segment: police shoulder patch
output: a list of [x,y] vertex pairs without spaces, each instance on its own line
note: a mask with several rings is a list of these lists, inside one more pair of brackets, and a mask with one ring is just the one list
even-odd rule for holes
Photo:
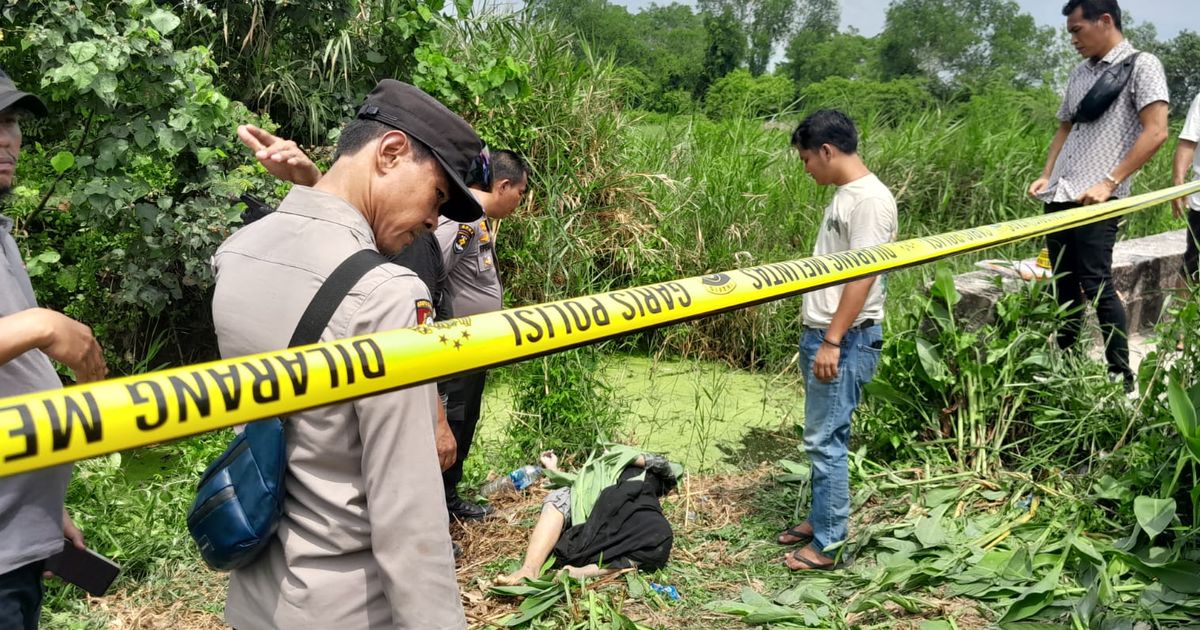
[[453,244],[454,253],[463,253],[475,234],[475,230],[473,226],[469,224],[460,224]]
[[427,299],[416,299],[415,306],[417,325],[422,326],[432,324],[434,319],[434,309],[431,301]]

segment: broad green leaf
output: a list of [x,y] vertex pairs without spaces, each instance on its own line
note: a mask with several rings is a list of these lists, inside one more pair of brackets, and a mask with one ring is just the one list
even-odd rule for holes
[[928,516],[920,518],[915,527],[914,532],[918,540],[924,548],[939,546],[946,542],[946,534],[942,524],[942,519],[949,508],[949,504],[944,504],[934,509]]
[[946,380],[947,370],[942,361],[941,355],[934,344],[924,338],[916,340],[917,352],[920,363],[926,375],[932,380],[938,383],[942,383]]
[[953,273],[947,265],[939,265],[935,275],[935,280],[931,288],[931,292],[935,297],[940,299],[943,303],[953,306],[958,303],[961,298],[956,288]]
[[1174,519],[1176,511],[1176,503],[1174,499],[1156,499],[1144,496],[1138,496],[1134,502],[1134,510],[1138,523],[1151,539],[1155,537],[1167,528]]
[[641,578],[635,573],[627,573],[625,577],[629,596],[635,598],[639,598],[643,597],[646,591],[645,585]]
[[1158,580],[1171,589],[1182,593],[1193,594],[1200,594],[1200,564],[1191,561],[1181,560],[1162,566],[1152,566],[1131,555],[1125,557],[1133,567],[1141,573]]
[[160,34],[166,35],[175,30],[180,25],[181,20],[171,12],[161,9],[157,9],[148,16],[149,21]]
[[1054,599],[1054,590],[1059,584],[1061,572],[1061,565],[1057,565],[1052,571],[1044,576],[1039,582],[1025,590],[1012,604],[1000,620],[1001,625],[1026,619],[1036,614],[1051,603]]
[[1093,544],[1087,539],[1080,536],[1075,536],[1072,540],[1072,546],[1081,554],[1093,562],[1096,566],[1103,566],[1105,563],[1103,556],[1098,552]]
[[51,165],[57,174],[61,174],[72,168],[75,163],[75,156],[71,153],[67,151],[60,151],[50,159]]
[[1169,405],[1177,428],[1182,436],[1189,451],[1195,459],[1200,460],[1200,427],[1198,427],[1197,412],[1192,396],[1182,388],[1178,374],[1172,374],[1168,388]]
[[1133,498],[1133,492],[1129,489],[1128,484],[1119,481],[1108,475],[1105,475],[1095,482],[1091,490],[1098,498],[1119,501],[1126,501]]
[[926,491],[924,504],[929,508],[935,508],[958,498],[961,493],[960,488],[940,488]]
[[92,60],[98,52],[98,46],[92,41],[73,42],[68,47],[68,51],[75,62],[80,63],[86,62]]
[[955,626],[949,622],[944,620],[938,620],[934,621],[923,621],[919,627],[919,630],[955,630]]

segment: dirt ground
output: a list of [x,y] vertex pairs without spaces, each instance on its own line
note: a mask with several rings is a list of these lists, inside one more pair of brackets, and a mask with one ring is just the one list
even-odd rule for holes
[[[749,498],[769,474],[768,467],[731,475],[687,476],[676,493],[668,498],[666,511],[678,538],[672,554],[672,564],[710,573],[715,577],[741,575],[728,569],[749,562],[746,551],[730,553],[728,540],[706,534],[737,525],[751,509]],[[538,487],[522,494],[497,497],[495,514],[484,522],[452,526],[453,537],[465,548],[457,569],[464,607],[471,629],[499,627],[497,623],[515,611],[520,601],[488,595],[487,590],[496,576],[509,570],[522,557],[526,542],[547,490]],[[221,614],[228,577],[197,566],[180,568],[172,574],[156,576],[135,588],[123,590],[104,598],[89,598],[87,604],[92,619],[111,630],[211,630],[225,628]],[[650,626],[666,628],[705,627],[731,619],[692,608],[670,608],[660,610],[639,599],[627,598],[622,611],[630,618]],[[719,577],[707,586],[714,591],[735,592],[747,582],[743,581],[724,583]],[[589,588],[605,588],[614,584],[623,589],[624,579],[620,574],[589,584]]]

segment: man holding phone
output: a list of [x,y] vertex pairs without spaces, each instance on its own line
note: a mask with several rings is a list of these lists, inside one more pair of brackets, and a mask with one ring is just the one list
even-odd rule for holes
[[[103,379],[108,373],[101,349],[89,328],[59,313],[38,307],[28,276],[11,233],[13,221],[0,214],[0,397],[7,397],[60,388],[62,383],[49,359],[57,360],[73,370],[79,383]],[[64,537],[79,550],[84,549],[83,536],[67,514],[64,502],[72,467],[66,465],[0,478],[0,630],[31,630],[37,628],[42,597],[42,580],[45,560],[64,550]],[[38,97],[18,90],[7,74],[0,70],[0,200],[10,192],[22,142],[21,121],[25,117],[47,115],[47,109]],[[9,460],[23,455],[2,453]]]

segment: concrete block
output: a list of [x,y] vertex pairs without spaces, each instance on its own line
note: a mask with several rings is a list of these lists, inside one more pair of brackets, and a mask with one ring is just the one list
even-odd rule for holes
[[[1182,287],[1180,270],[1185,249],[1185,230],[1178,230],[1148,237],[1119,241],[1113,251],[1113,274],[1114,284],[1126,307],[1131,332],[1150,332],[1158,322],[1164,302],[1169,293]],[[1003,294],[1018,289],[1020,280],[1005,278],[1000,286],[995,283],[996,274],[988,271],[976,271],[956,276],[956,286],[962,298],[956,309],[956,315],[971,328],[994,321],[996,303]],[[1094,320],[1094,313],[1089,309],[1088,317]]]

